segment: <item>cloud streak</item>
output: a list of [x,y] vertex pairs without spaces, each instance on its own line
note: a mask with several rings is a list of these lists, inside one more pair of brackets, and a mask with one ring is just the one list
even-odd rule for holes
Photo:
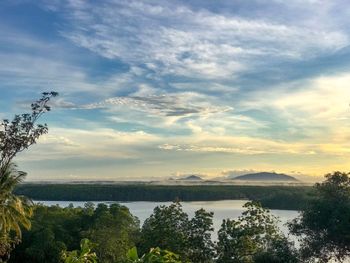
[[192,93],[181,93],[179,94],[153,95],[147,96],[139,96],[117,97],[107,99],[101,102],[81,106],[82,109],[94,109],[98,108],[121,107],[128,107],[132,109],[144,111],[158,115],[180,117],[184,117],[194,115],[198,115],[203,116],[233,110],[229,107],[223,107],[211,105],[200,95]]
[[[47,170],[54,177],[62,171],[67,175],[94,177],[98,167],[107,178],[141,177],[143,173],[158,177],[168,176],[175,171],[196,171],[200,174],[219,174],[224,170],[279,170],[287,172],[293,170],[316,174],[347,167],[349,154],[349,84],[350,31],[347,27],[350,9],[346,1],[257,1],[207,1],[185,0],[165,1],[107,0],[98,4],[94,1],[69,0],[57,1],[30,1],[5,1],[0,4],[0,46],[1,116],[7,117],[18,112],[17,106],[36,98],[40,92],[48,89],[59,91],[61,96],[52,103],[53,111],[46,119],[51,129],[49,134],[27,154],[22,155],[20,160],[29,170],[44,176]],[[38,167],[46,167],[41,172]]]
[[189,6],[179,4],[169,3],[130,1],[108,1],[108,4],[96,6],[89,2],[70,1],[71,5],[65,10],[67,18],[72,26],[70,30],[63,30],[62,34],[76,44],[111,59],[118,58],[133,65],[143,64],[160,75],[172,75],[195,78],[233,78],[238,74],[258,65],[258,61],[281,59],[286,60],[303,60],[325,52],[333,52],[346,46],[349,42],[347,34],[341,30],[322,28],[312,26],[306,27],[292,25],[268,20],[244,18],[238,15],[219,14],[204,10],[193,11]]

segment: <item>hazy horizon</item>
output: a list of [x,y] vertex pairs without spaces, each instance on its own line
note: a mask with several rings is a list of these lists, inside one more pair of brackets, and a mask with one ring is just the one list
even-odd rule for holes
[[350,87],[350,53],[349,4],[345,1],[244,1],[206,1],[190,0],[160,1],[108,0],[103,2],[72,0],[59,1],[33,0],[4,1],[0,2],[0,77],[1,83],[0,118],[12,118],[14,114],[27,111],[32,101],[39,97],[41,92],[55,90],[61,95],[52,101],[53,110],[41,120],[49,125],[49,134],[42,137],[37,144],[16,158],[20,169],[28,172],[27,181],[50,180],[138,180],[142,178],[165,178],[194,174],[212,178],[249,171],[275,171],[314,181],[323,175],[337,170],[349,172],[350,148]]

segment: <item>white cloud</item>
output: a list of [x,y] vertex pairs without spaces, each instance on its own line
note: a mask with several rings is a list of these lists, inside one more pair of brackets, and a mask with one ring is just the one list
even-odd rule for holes
[[343,75],[323,77],[319,77],[311,81],[310,87],[306,87],[301,91],[287,93],[285,96],[274,102],[275,106],[282,109],[289,109],[293,108],[305,114],[311,119],[332,121],[340,118],[349,117],[350,109],[349,105],[350,99],[350,90],[348,84],[350,80],[350,74],[343,74]]
[[171,83],[171,86],[179,90],[193,90],[198,92],[207,93],[213,92],[213,93],[221,95],[224,94],[224,95],[229,94],[236,94],[239,92],[239,88],[235,85],[226,85],[214,82],[207,81],[203,82],[200,81],[192,83],[186,82],[181,82]]
[[[156,162],[161,160],[164,153],[171,152],[180,157],[186,153],[190,154],[192,158],[197,155],[199,156],[204,153],[215,155],[219,153],[227,154],[219,158],[227,161],[231,158],[230,155],[241,156],[267,155],[276,156],[305,156],[317,156],[350,157],[350,142],[346,143],[342,140],[329,142],[289,142],[250,137],[221,135],[210,133],[201,132],[200,134],[173,137],[149,134],[143,131],[123,132],[111,129],[105,129],[97,128],[88,130],[51,127],[49,134],[42,137],[39,141],[38,145],[33,146],[30,150],[19,155],[18,161],[33,161],[58,160],[70,158],[78,158],[85,159],[94,158],[98,160],[107,159],[136,159],[145,160]],[[156,164],[167,167],[169,162]],[[149,158],[151,152],[153,157]]]
[[136,86],[141,88],[143,84],[142,80],[137,79],[145,74],[143,69],[135,66],[130,68],[128,71],[114,72],[102,76],[94,71],[101,70],[93,65],[81,65],[81,59],[80,54],[71,54],[77,51],[64,42],[53,42],[46,40],[33,37],[25,32],[19,31],[15,28],[0,26],[2,33],[0,37],[0,44],[9,47],[10,51],[6,50],[0,50],[0,80],[3,87],[10,88],[15,88],[21,91],[39,92],[50,90],[54,90],[60,92],[61,97],[70,96],[68,100],[72,100],[73,94],[82,94],[80,98],[86,98],[89,102],[89,97],[93,96],[94,100],[103,99],[119,91],[127,91]]
[[187,138],[183,138],[173,141],[178,143],[168,144],[170,143],[159,145],[158,147],[163,150],[169,150],[183,152],[191,152],[224,153],[230,153],[247,155],[268,154],[295,154],[312,155],[316,154],[321,148],[317,145],[293,142],[293,143],[251,137],[220,135],[219,137],[214,134],[208,133],[203,133]]
[[76,44],[89,49],[105,57],[112,58],[118,58],[133,65],[142,64],[147,65],[161,75],[177,75],[195,78],[232,78],[241,72],[252,68],[256,63],[261,64],[261,60],[274,58],[287,59],[305,59],[321,53],[332,52],[346,46],[349,41],[348,36],[341,30],[312,25],[307,27],[285,24],[268,20],[243,18],[238,15],[225,15],[213,13],[207,10],[193,10],[183,5],[163,2],[159,3],[136,1],[109,1],[104,5],[96,5],[86,2],[81,2],[65,10],[68,21],[73,24],[71,30],[63,30],[62,34]]
[[119,123],[124,122],[142,125],[152,128],[179,130],[187,129],[192,130],[199,125],[203,126],[212,120],[214,125],[219,123],[214,118],[220,118],[221,115],[229,115],[233,109],[232,107],[220,105],[220,101],[215,101],[217,99],[191,92],[171,93],[160,95],[154,95],[151,87],[146,87],[127,97],[115,97],[104,100],[100,102],[84,105],[76,105],[72,108],[87,109],[103,109],[109,120]]
[[0,64],[0,78],[3,85],[10,86],[15,86],[29,89],[54,90],[61,92],[94,91],[96,90],[96,85],[89,83],[86,79],[87,76],[79,69],[63,63],[50,59],[24,55],[10,55],[0,54],[0,59],[3,63]]
[[[266,13],[253,8],[249,14],[238,11],[212,12],[203,8],[190,7],[191,3],[184,2],[108,0],[101,5],[90,1],[69,0],[65,1],[47,1],[46,11],[58,12],[60,33],[64,38],[54,43],[5,28],[0,37],[3,46],[13,48],[12,52],[0,51],[0,79],[5,89],[14,87],[24,94],[30,94],[36,89],[51,89],[59,91],[63,94],[52,106],[68,109],[98,109],[91,115],[89,111],[69,112],[60,111],[61,117],[67,117],[70,126],[78,115],[81,120],[69,129],[54,127],[33,149],[21,156],[21,160],[57,160],[80,157],[85,160],[100,159],[143,160],[145,165],[137,168],[138,174],[148,165],[161,169],[158,173],[180,169],[191,171],[189,167],[168,168],[172,166],[180,166],[186,161],[204,171],[200,166],[230,165],[234,155],[238,162],[248,158],[253,169],[293,165],[293,161],[298,162],[293,168],[303,170],[303,164],[310,160],[308,170],[335,169],[340,165],[346,167],[350,146],[348,135],[350,131],[349,112],[350,90],[347,85],[350,81],[350,74],[318,77],[307,82],[298,80],[261,90],[268,85],[263,80],[261,88],[244,81],[245,77],[261,73],[261,69],[275,71],[286,62],[300,62],[326,55],[331,55],[349,44],[348,33],[343,25],[348,24],[334,16],[334,5],[328,1],[309,1],[302,5],[297,1],[273,1],[266,8],[270,10]],[[86,48],[111,61],[118,61],[116,68],[124,72],[96,76],[104,67],[100,65],[81,65],[80,54],[71,54],[81,47]],[[120,60],[129,65],[129,70],[118,68]],[[279,74],[265,78],[279,80],[284,72],[283,68]],[[280,165],[280,156],[291,157]],[[262,156],[255,168],[255,156]],[[130,166],[124,170],[125,174],[135,168]],[[104,129],[105,124],[116,129]],[[201,156],[211,156],[204,162]],[[258,7],[261,1],[253,1]],[[321,162],[330,159],[331,164]],[[90,55],[86,50],[81,53]]]
[[109,98],[101,102],[81,106],[81,108],[91,109],[96,108],[105,108],[117,106],[127,107],[136,110],[142,110],[155,115],[172,116],[189,116],[198,114],[202,116],[232,110],[230,107],[215,106],[209,103],[207,98],[199,94],[186,92],[188,93],[178,93],[159,95],[135,96]]
[[279,86],[267,91],[257,91],[246,101],[241,103],[242,107],[254,109],[273,109],[293,122],[297,125],[303,124],[328,126],[330,128],[338,122],[350,119],[350,90],[348,84],[350,80],[350,74],[345,73],[338,75],[317,77],[306,82],[301,83],[297,82],[290,86],[283,87]]

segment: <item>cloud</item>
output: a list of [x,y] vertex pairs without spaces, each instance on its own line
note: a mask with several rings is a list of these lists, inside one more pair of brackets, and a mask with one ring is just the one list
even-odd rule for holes
[[316,145],[292,142],[294,143],[282,142],[259,138],[250,137],[228,136],[222,135],[218,137],[213,134],[203,134],[201,135],[197,134],[194,137],[180,140],[184,143],[172,144],[163,144],[158,146],[160,149],[168,151],[207,153],[223,153],[234,154],[249,155],[272,154],[313,155],[318,153],[319,147]]
[[[223,170],[242,169],[267,170],[281,168],[284,172],[291,169],[315,172],[331,169],[347,168],[350,147],[349,140],[350,125],[349,106],[350,90],[347,85],[350,81],[347,64],[349,39],[348,18],[349,8],[344,1],[271,1],[267,3],[258,0],[248,1],[220,1],[214,4],[209,1],[146,1],[108,0],[101,4],[91,1],[68,0],[46,1],[25,1],[27,5],[34,5],[27,17],[40,16],[46,23],[19,27],[16,19],[23,14],[21,1],[12,5],[13,18],[1,18],[0,55],[0,76],[3,98],[0,102],[3,111],[14,111],[13,102],[20,96],[25,101],[47,88],[59,91],[62,95],[52,103],[53,109],[60,108],[49,119],[50,134],[45,137],[29,152],[22,155],[20,161],[59,166],[57,170],[80,166],[88,174],[86,166],[113,166],[124,175],[138,176],[145,172],[163,176],[177,170],[216,174]],[[110,175],[114,172],[107,169],[103,171]],[[76,170],[68,174],[80,174]]]
[[278,86],[268,91],[257,91],[247,100],[239,104],[245,108],[265,110],[271,109],[277,114],[284,117],[285,121],[296,127],[303,127],[307,128],[314,127],[316,128],[323,127],[322,132],[329,132],[329,129],[334,130],[333,128],[347,126],[346,122],[350,117],[350,109],[349,105],[350,99],[350,90],[348,86],[350,79],[349,73],[343,73],[334,75],[317,77],[310,79],[306,82],[296,82],[284,87]]
[[0,66],[0,78],[2,81],[3,85],[10,86],[28,87],[29,89],[34,87],[46,88],[49,86],[59,91],[66,91],[70,89],[74,86],[78,89],[87,91],[92,89],[90,85],[84,81],[85,76],[80,72],[67,65],[53,60],[27,55],[0,54],[0,60],[4,62]]
[[334,28],[324,28],[311,24],[307,27],[292,25],[269,19],[254,19],[241,16],[237,14],[220,14],[212,12],[207,9],[196,9],[177,3],[130,1],[114,1],[110,0],[104,5],[94,5],[91,1],[80,2],[70,1],[69,7],[65,8],[61,6],[65,13],[66,19],[70,24],[72,28],[63,30],[61,34],[77,45],[91,50],[107,58],[114,59],[118,58],[132,65],[143,64],[160,76],[171,75],[202,79],[234,78],[238,74],[262,64],[263,59],[302,60],[315,56],[320,53],[333,52],[346,46],[349,42],[347,34],[340,29]]
[[[76,110],[93,110],[98,109],[102,111],[105,118],[114,123],[129,123],[134,126],[141,125],[150,129],[159,128],[163,130],[163,134],[167,134],[170,130],[177,132],[185,130],[193,132],[204,129],[213,130],[207,124],[223,126],[232,124],[232,119],[241,119],[242,122],[249,122],[250,119],[243,116],[231,117],[228,123],[224,121],[219,121],[221,117],[232,114],[233,108],[229,106],[221,105],[221,102],[215,98],[191,92],[171,93],[160,95],[155,95],[150,87],[147,87],[127,96],[119,97],[113,97],[102,101],[89,104],[76,104],[69,102],[63,100],[56,104],[60,107]],[[216,127],[216,131],[222,127]]]
[[34,146],[28,151],[21,154],[19,160],[31,161],[35,160],[37,161],[66,159],[69,158],[85,158],[83,159],[93,158],[101,160],[104,158],[117,160],[120,159],[135,159],[140,158],[140,149],[146,146],[150,147],[154,143],[156,143],[159,139],[157,136],[145,133],[143,131],[127,132],[116,131],[111,129],[99,128],[90,130],[61,128],[53,127],[48,135],[43,136],[39,141],[39,144]]
[[222,84],[215,82],[206,81],[204,82],[199,81],[195,82],[181,82],[171,83],[171,86],[177,89],[182,91],[185,90],[194,90],[198,92],[205,93],[213,93],[218,95],[218,96],[222,94],[238,94],[239,90],[238,86],[233,84],[229,85],[227,84]]
[[[130,86],[142,86],[143,80],[140,79],[142,74],[142,69],[137,67],[126,67],[120,63],[88,54],[82,50],[73,46],[66,42],[49,40],[44,37],[40,38],[31,35],[20,29],[2,25],[0,27],[2,34],[0,37],[0,61],[0,80],[4,89],[14,89],[18,90],[22,93],[39,93],[43,91],[52,90],[60,92],[60,99],[66,96],[66,100],[87,101],[103,99],[119,91],[130,90]],[[102,70],[98,67],[106,67],[107,64],[109,67]],[[77,100],[77,94],[80,94]]]
[[198,94],[192,93],[178,93],[174,94],[155,95],[143,96],[116,97],[107,99],[101,102],[80,106],[84,109],[107,108],[115,106],[129,107],[135,110],[142,110],[156,115],[160,115],[172,117],[172,116],[179,117],[199,114],[200,115],[204,115],[233,110],[230,108],[211,105],[207,100]]

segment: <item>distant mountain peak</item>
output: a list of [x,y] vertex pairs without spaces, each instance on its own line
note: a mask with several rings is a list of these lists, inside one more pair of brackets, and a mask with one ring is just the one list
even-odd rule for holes
[[260,173],[255,173],[247,174],[231,178],[233,180],[255,181],[283,181],[295,182],[299,181],[295,178],[291,176],[284,174],[272,172],[258,172]]
[[189,180],[196,181],[194,180],[200,181],[198,180],[203,180],[200,176],[196,175],[190,175],[188,176],[177,180],[187,180],[191,181]]

